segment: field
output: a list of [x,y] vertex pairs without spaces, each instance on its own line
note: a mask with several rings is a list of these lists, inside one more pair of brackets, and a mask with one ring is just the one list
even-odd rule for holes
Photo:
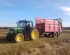
[[6,33],[10,30],[2,30],[1,28],[0,33],[0,55],[70,55],[70,31],[66,30],[63,31],[63,33],[61,33],[61,37],[55,38],[49,37],[45,37],[43,36],[38,39],[34,41],[27,40],[20,43],[17,43],[9,42],[5,39]]

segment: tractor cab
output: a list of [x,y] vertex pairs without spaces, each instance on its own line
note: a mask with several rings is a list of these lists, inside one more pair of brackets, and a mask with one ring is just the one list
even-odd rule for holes
[[23,28],[28,27],[33,27],[33,22],[31,21],[24,20],[20,20],[19,22],[18,20],[17,27]]

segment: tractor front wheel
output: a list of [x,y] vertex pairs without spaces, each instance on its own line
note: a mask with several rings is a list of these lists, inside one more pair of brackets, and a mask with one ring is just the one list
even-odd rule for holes
[[14,41],[17,42],[15,43],[20,42],[24,40],[24,35],[22,33],[18,33],[18,35],[17,33],[14,39]]
[[30,39],[33,40],[37,39],[39,37],[39,33],[37,29],[32,29],[31,32]]

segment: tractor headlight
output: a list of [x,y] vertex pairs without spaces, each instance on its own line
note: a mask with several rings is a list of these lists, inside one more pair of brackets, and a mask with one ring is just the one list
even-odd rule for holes
[[10,29],[10,33],[13,33],[13,29]]
[[10,33],[13,33],[13,31],[10,31]]

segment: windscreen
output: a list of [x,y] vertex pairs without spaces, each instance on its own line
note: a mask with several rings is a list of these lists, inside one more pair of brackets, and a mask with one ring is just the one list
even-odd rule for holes
[[17,26],[20,27],[25,27],[26,25],[24,21],[19,21]]

